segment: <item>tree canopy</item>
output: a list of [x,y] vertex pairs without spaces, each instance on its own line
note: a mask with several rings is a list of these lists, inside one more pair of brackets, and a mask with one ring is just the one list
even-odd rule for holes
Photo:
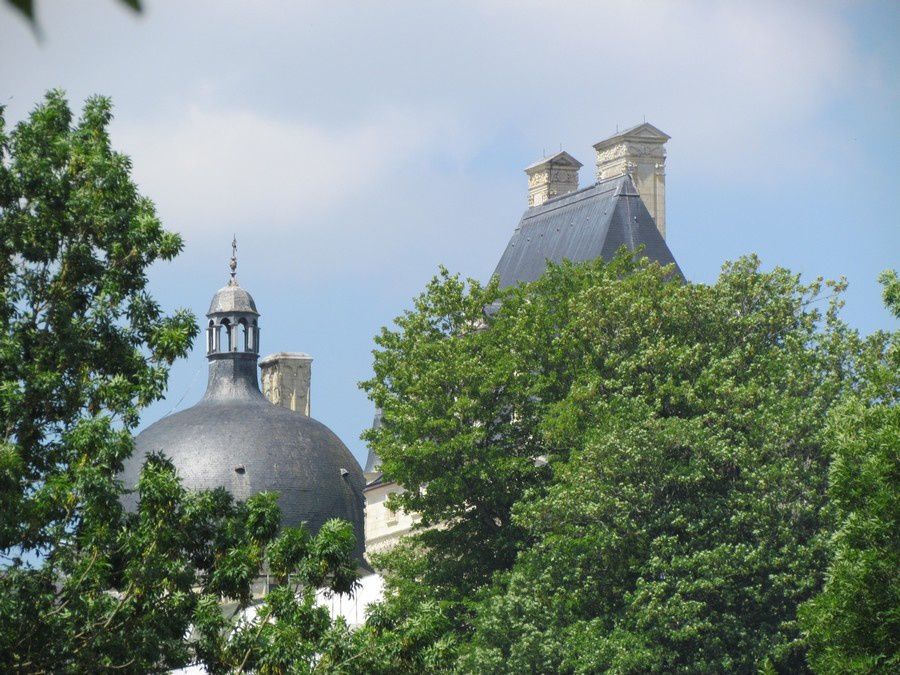
[[[171,362],[185,355],[197,331],[194,316],[183,310],[167,316],[148,292],[147,268],[157,260],[171,260],[182,248],[181,238],[163,229],[150,200],[140,195],[130,176],[130,159],[112,149],[107,129],[112,114],[108,99],[91,98],[76,121],[62,93],[53,92],[11,131],[0,112],[0,427],[0,669],[19,672],[159,672],[202,659],[212,672],[305,670],[326,662],[333,628],[326,610],[315,606],[314,593],[319,586],[347,592],[355,585],[354,534],[349,524],[332,520],[314,537],[303,529],[279,529],[280,517],[275,494],[261,493],[238,504],[223,490],[186,493],[171,463],[161,455],[151,457],[140,474],[137,511],[123,510],[124,487],[117,477],[133,448],[132,434],[142,408],[163,395]],[[257,604],[252,589],[263,567],[279,588]],[[227,601],[235,611],[230,615],[222,612]]]
[[[825,673],[853,673],[896,672],[900,668],[900,489],[900,334],[895,331],[885,354],[874,354],[865,363],[865,386],[848,394],[829,415],[827,440],[834,459],[830,469],[829,498],[838,523],[830,544],[831,558],[823,592],[802,608],[802,620],[810,645],[810,660],[817,671]],[[881,277],[886,305],[900,319],[900,284],[895,273],[886,271]]]
[[725,265],[715,285],[685,284],[663,267],[623,251],[612,262],[552,265],[538,281],[505,291],[442,272],[407,311],[377,337],[373,378],[362,384],[383,412],[383,425],[367,435],[387,474],[406,490],[392,498],[396,506],[423,514],[420,532],[378,561],[388,578],[388,595],[358,639],[369,647],[373,672],[455,669],[465,672],[753,672],[762,668],[794,673],[806,670],[808,644],[798,622],[798,607],[822,589],[833,522],[827,494],[831,447],[829,422],[838,403],[867,386],[872,364],[883,360],[889,337],[882,333],[863,339],[838,319],[844,282],[805,283],[784,268],[764,272],[754,256]]

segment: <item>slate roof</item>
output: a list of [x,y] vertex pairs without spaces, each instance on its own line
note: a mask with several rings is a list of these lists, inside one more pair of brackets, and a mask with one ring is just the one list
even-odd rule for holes
[[[380,471],[380,459],[370,446],[364,470],[365,474],[374,473]],[[383,414],[381,410],[377,408],[371,429],[376,429],[380,428],[382,424],[382,418]]]
[[207,314],[232,313],[246,313],[259,315],[256,307],[255,302],[250,293],[233,281],[233,282],[218,290],[213,297]]
[[[307,416],[272,404],[264,398],[258,387],[255,354],[230,353],[211,359],[208,388],[202,400],[190,408],[162,418],[142,431],[135,439],[135,453],[125,462],[121,478],[129,490],[136,486],[145,456],[151,452],[162,451],[172,460],[185,487],[194,490],[224,487],[237,499],[244,500],[261,491],[277,491],[284,525],[296,527],[305,522],[314,533],[330,518],[342,518],[353,523],[357,537],[357,554],[361,558],[364,540],[362,492],[365,482],[360,466],[342,441],[325,425]],[[132,509],[137,502],[133,492],[122,501]]]
[[507,246],[494,273],[499,276],[501,288],[535,280],[546,270],[547,261],[558,263],[566,259],[578,263],[599,258],[610,260],[623,244],[631,251],[643,246],[643,255],[662,264],[675,263],[677,275],[683,276],[671,252],[657,229],[652,217],[641,200],[630,176],[624,175],[599,182],[589,187],[552,199],[537,207],[530,208],[524,213]]

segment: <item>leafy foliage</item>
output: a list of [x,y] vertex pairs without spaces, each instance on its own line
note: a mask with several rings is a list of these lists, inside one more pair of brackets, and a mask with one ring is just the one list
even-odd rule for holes
[[[837,515],[839,526],[831,541],[832,557],[824,590],[803,608],[802,619],[810,646],[810,662],[819,673],[857,673],[896,672],[900,667],[900,463],[900,332],[891,335],[888,351],[871,353],[865,362],[867,386],[849,395],[830,415],[828,426],[829,447],[834,457],[830,473],[829,495]],[[900,318],[900,285],[894,272],[882,274],[886,305]]]
[[828,555],[826,419],[841,395],[860,388],[862,358],[884,352],[884,335],[864,342],[837,319],[843,282],[829,284],[832,301],[820,311],[822,281],[806,285],[783,268],[764,273],[753,256],[726,265],[716,285],[687,285],[673,278],[672,271],[623,252],[610,262],[552,266],[538,281],[506,291],[441,273],[403,316],[377,338],[374,378],[362,384],[383,412],[383,427],[368,434],[385,471],[406,490],[392,498],[397,507],[422,513],[422,528],[411,541],[382,560],[389,584],[388,598],[364,631],[371,652],[381,654],[381,672],[418,670],[437,656],[465,672],[743,672],[764,669],[798,672],[805,668],[806,647],[797,622],[797,607],[821,588]]
[[[238,504],[224,491],[187,493],[169,461],[160,455],[148,459],[138,483],[138,508],[130,513],[121,506],[125,488],[116,477],[133,449],[132,434],[142,407],[162,396],[172,360],[185,355],[197,331],[193,315],[181,310],[167,317],[147,291],[147,269],[154,261],[171,259],[181,250],[181,238],[163,230],[150,201],[140,195],[130,177],[130,159],[111,148],[107,131],[111,104],[104,98],[91,98],[76,122],[61,92],[51,92],[26,120],[9,132],[0,114],[0,420],[0,670],[30,672],[162,671],[202,658],[215,670],[308,668],[332,628],[325,610],[314,606],[311,588],[322,586],[346,593],[355,583],[352,529],[346,523],[328,522],[314,538],[301,529],[278,532],[280,517],[274,494],[261,494]],[[257,601],[259,573],[266,560],[280,588],[249,613],[242,611]],[[221,610],[227,599],[235,610],[230,617]]]
[[[328,610],[316,603],[316,589],[325,588],[338,593],[351,593],[357,585],[354,558],[355,536],[351,525],[345,521],[331,520],[325,523],[315,537],[310,537],[305,528],[286,528],[269,546],[265,556],[269,563],[268,571],[275,583],[260,601],[248,609],[248,603],[240,602],[229,615],[223,613],[218,596],[208,595],[199,598],[194,616],[194,627],[197,634],[196,653],[211,673],[251,672],[268,673],[328,671],[332,662],[348,658],[342,646],[349,638],[349,630],[343,621],[332,624]],[[260,560],[256,560],[252,572],[257,573]],[[240,582],[245,588],[250,579]],[[341,643],[338,650],[334,643]]]
[[388,675],[394,673],[447,672],[453,669],[459,645],[457,631],[461,602],[440,597],[440,592],[420,581],[426,576],[428,560],[418,542],[412,540],[401,542],[387,554],[373,555],[375,567],[390,579],[392,594],[391,601],[369,605],[369,613],[365,625],[355,631],[345,648],[344,672]]

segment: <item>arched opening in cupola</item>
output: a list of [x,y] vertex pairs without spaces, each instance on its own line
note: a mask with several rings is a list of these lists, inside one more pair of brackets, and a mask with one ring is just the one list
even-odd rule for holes
[[233,351],[236,345],[233,343],[235,342],[233,333],[231,323],[226,317],[221,320],[221,326],[224,326],[227,337],[227,351]]
[[238,322],[240,326],[241,340],[241,350],[245,352],[251,351],[251,343],[247,320],[241,317]]

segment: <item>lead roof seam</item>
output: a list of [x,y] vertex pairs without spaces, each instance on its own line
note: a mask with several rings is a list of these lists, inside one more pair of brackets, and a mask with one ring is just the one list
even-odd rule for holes
[[[608,196],[607,193],[614,191],[618,186],[609,185],[609,188],[595,193],[589,192],[601,184],[597,183],[596,184],[575,192],[562,196],[556,200],[552,200],[537,208],[534,213],[530,213],[526,212],[522,219],[523,223],[528,220],[547,214],[567,206],[571,206],[587,199],[604,197]],[[618,180],[623,177],[617,177],[609,180]],[[571,198],[577,195],[581,195],[576,199]]]

